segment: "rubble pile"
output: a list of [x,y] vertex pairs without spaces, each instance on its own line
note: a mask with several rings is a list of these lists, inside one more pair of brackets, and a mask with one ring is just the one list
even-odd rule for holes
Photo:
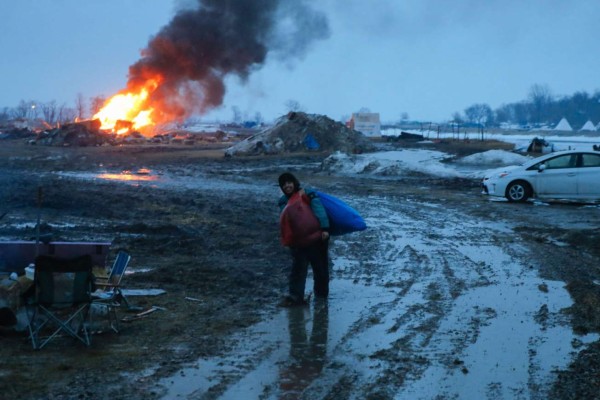
[[[100,129],[101,125],[99,120],[87,120],[73,123],[66,124],[58,128],[50,129],[41,132],[33,139],[29,140],[29,144],[38,144],[51,146],[78,147],[109,145],[134,144],[179,144],[192,145],[206,142],[211,143],[226,140],[224,132],[220,131],[207,135],[195,134],[184,131],[173,131],[157,134],[152,137],[148,137],[137,131],[127,131],[126,133],[118,134],[107,132]],[[127,121],[118,124],[119,128],[126,129],[131,129],[126,125]]]
[[2,129],[0,126],[0,139],[28,139],[36,136],[36,133],[28,128],[17,128],[11,127]]
[[192,132],[185,130],[172,130],[154,135],[149,141],[153,143],[180,144],[190,145],[206,143],[228,142],[232,139],[224,132],[220,130],[213,132]]
[[360,153],[372,150],[372,144],[363,134],[350,128],[323,115],[311,114],[300,112],[291,112],[279,119],[275,125],[262,131],[257,134],[239,142],[225,151],[225,156],[273,154],[312,151],[337,151],[350,154]]
[[100,126],[101,124],[99,120],[89,120],[75,123],[66,124],[58,128],[44,131],[39,134],[36,139],[32,140],[30,144],[39,144],[55,146],[97,146],[112,142],[115,136],[101,131]]
[[40,119],[31,120],[23,118],[18,118],[10,120],[5,120],[0,123],[0,139],[28,139],[36,136],[39,131],[50,128],[50,125]]

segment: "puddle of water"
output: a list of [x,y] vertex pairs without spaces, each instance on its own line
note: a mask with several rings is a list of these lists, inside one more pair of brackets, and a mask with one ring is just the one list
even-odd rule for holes
[[[451,354],[452,344],[446,339],[458,335],[469,335],[465,330],[465,323],[472,319],[482,317],[474,308],[493,311],[493,315],[474,337],[474,344],[461,354],[456,355],[461,364],[453,370],[439,363],[433,363],[419,380],[409,383],[396,398],[428,399],[440,396],[447,398],[514,398],[515,393],[523,392],[533,383],[549,389],[553,370],[565,368],[575,352],[570,344],[575,337],[569,327],[557,326],[546,329],[532,319],[542,305],[547,305],[549,314],[556,313],[572,304],[563,282],[543,281],[548,287],[548,292],[542,292],[537,287],[543,282],[534,276],[518,276],[488,287],[476,288],[458,298],[451,314],[446,317],[439,330],[438,338],[427,351],[432,354],[440,353]],[[577,338],[586,344],[599,339],[597,334]]]
[[[389,331],[399,315],[404,315],[410,307],[421,302],[427,285],[418,283],[392,307],[384,306],[397,298],[396,289],[357,284],[345,279],[331,281],[333,295],[329,301],[326,322],[318,319],[318,304],[304,309],[283,310],[272,318],[253,327],[236,338],[237,346],[226,357],[200,360],[194,365],[159,383],[167,389],[163,398],[194,398],[225,384],[226,390],[214,396],[223,399],[253,398],[274,399],[309,391],[325,393],[349,370],[364,382],[376,380],[381,370],[381,361],[369,356],[380,350],[389,349],[402,333]],[[575,352],[570,343],[575,337],[569,327],[555,326],[545,328],[531,318],[543,303],[551,315],[572,304],[562,282],[543,281],[532,275],[511,278],[494,285],[473,289],[458,298],[431,341],[421,354],[432,362],[421,376],[408,379],[396,398],[427,399],[442,395],[452,398],[513,398],[515,391],[526,390],[531,383],[548,386],[553,370],[565,367]],[[469,333],[469,320],[486,317],[482,310],[493,310],[488,321],[481,326],[478,334]],[[453,337],[472,334],[473,340],[466,349],[457,349]],[[450,368],[441,362],[454,354],[462,364],[456,368]],[[589,335],[579,339],[586,343],[599,339],[598,335]],[[315,342],[314,329],[321,326],[321,342]],[[372,321],[369,326],[357,326],[358,321]],[[538,287],[543,282],[549,291],[540,291]],[[379,309],[388,310],[380,315],[370,313]],[[293,333],[299,329],[304,333]]]
[[118,182],[129,184],[150,184],[154,187],[168,188],[176,190],[195,189],[222,191],[236,191],[243,190],[262,193],[272,190],[276,199],[280,194],[278,187],[265,187],[251,183],[244,183],[228,181],[212,177],[205,177],[200,175],[192,176],[182,176],[167,174],[154,175],[149,172],[144,174],[126,172],[120,173],[108,173],[104,172],[100,173],[76,172],[58,172],[59,175],[82,180],[102,180]]
[[[228,399],[251,398],[278,398],[302,391],[316,379],[323,385],[322,369],[359,315],[372,305],[387,301],[394,297],[393,294],[382,292],[382,288],[359,285],[346,280],[335,280],[331,282],[332,295],[326,304],[313,303],[309,308],[284,309],[268,320],[251,327],[248,331],[233,339],[240,344],[228,355],[221,358],[199,360],[196,364],[169,378],[163,379],[159,384],[168,389],[163,399],[190,398],[204,393],[228,380],[234,381],[219,398]],[[369,340],[365,340],[363,346],[358,345],[354,348],[367,350]],[[377,340],[376,334],[370,339]]]
[[33,229],[36,227],[36,223],[18,223],[16,224],[11,224],[10,226],[17,229]]
[[127,182],[152,181],[156,181],[159,179],[157,176],[148,174],[140,174],[125,172],[116,174],[114,173],[101,173],[94,176],[97,178],[103,180],[120,181]]

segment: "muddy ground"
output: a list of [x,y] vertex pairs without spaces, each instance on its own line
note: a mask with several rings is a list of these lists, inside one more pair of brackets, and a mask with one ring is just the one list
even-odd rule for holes
[[[63,338],[36,352],[23,332],[2,331],[0,351],[0,397],[26,399],[154,399],[166,395],[157,382],[201,358],[213,358],[226,353],[235,345],[233,335],[281,311],[277,304],[286,289],[289,256],[279,243],[276,177],[288,169],[319,188],[365,200],[373,196],[405,202],[419,202],[441,206],[446,214],[460,213],[482,221],[507,221],[520,245],[527,246],[531,267],[545,279],[564,281],[575,304],[562,312],[575,333],[600,333],[600,229],[598,208],[571,204],[546,206],[490,202],[481,197],[478,180],[444,179],[411,174],[399,177],[343,176],[320,170],[320,163],[327,154],[314,154],[237,158],[223,158],[223,146],[195,147],[181,145],[66,148],[27,145],[9,139],[0,143],[0,213],[0,236],[4,239],[34,240],[38,189],[42,187],[41,229],[55,240],[74,241],[112,241],[111,261],[117,249],[126,247],[133,256],[130,268],[136,273],[126,276],[124,284],[131,289],[165,289],[163,295],[130,297],[131,302],[145,310],[153,306],[164,308],[132,322],[122,323],[119,335],[108,331],[95,335],[89,349]],[[600,399],[600,342],[594,342],[580,352],[569,367],[555,372],[556,380],[543,396],[556,399]],[[389,370],[361,391],[369,398],[394,398],[383,387],[399,388],[422,363],[417,358],[396,360],[394,373]],[[188,183],[175,189],[166,185],[91,179],[87,173],[132,171],[134,178],[143,167],[159,178],[176,177]],[[353,398],[346,388],[353,386],[347,376],[321,392],[323,398]],[[464,155],[482,150],[481,145],[439,143],[438,149]],[[348,253],[360,258],[360,252],[378,246],[378,235],[364,235],[364,243]],[[459,279],[448,288],[449,298],[458,298],[465,289]],[[215,386],[210,391],[191,398],[218,398],[224,390]],[[575,214],[583,223],[563,223]],[[514,398],[535,398],[536,389],[531,387],[529,396]],[[390,354],[373,354],[384,358],[390,363]],[[130,315],[124,308],[119,316]]]

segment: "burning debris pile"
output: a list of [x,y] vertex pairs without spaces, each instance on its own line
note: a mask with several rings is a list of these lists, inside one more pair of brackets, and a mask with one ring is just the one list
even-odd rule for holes
[[226,89],[226,78],[233,75],[246,82],[251,73],[261,68],[268,59],[285,60],[286,64],[303,58],[313,42],[329,37],[329,25],[325,14],[311,7],[309,0],[268,0],[244,1],[194,0],[180,8],[171,21],[152,37],[139,60],[130,66],[126,87],[108,99],[89,121],[80,121],[54,129],[47,128],[29,143],[58,146],[91,146],[149,141],[156,143],[177,141],[192,144],[197,140],[222,141],[220,136],[170,134],[150,136],[161,126],[172,123],[180,123],[194,116],[202,115],[222,105]]
[[336,122],[324,115],[308,114],[301,112],[291,112],[285,116],[280,118],[274,126],[263,131],[236,144],[225,151],[225,156],[273,154],[308,151],[339,151],[352,154],[365,152],[372,150],[372,145],[364,135],[347,127],[343,123]]
[[138,61],[129,67],[127,86],[109,99],[93,118],[99,119],[103,130],[121,131],[116,121],[131,121],[130,129],[141,130],[155,125],[177,121],[181,122],[194,115],[202,115],[222,105],[225,93],[225,79],[232,74],[246,81],[250,74],[263,66],[270,53],[287,62],[302,58],[312,42],[329,37],[328,21],[324,14],[313,9],[307,1],[267,0],[253,1],[197,0],[188,2],[160,32],[151,39]]
[[213,132],[193,132],[182,129],[175,129],[167,127],[161,128],[157,127],[154,131],[160,132],[151,136],[132,129],[123,121],[121,133],[116,133],[111,130],[103,130],[101,120],[95,119],[65,124],[58,128],[47,129],[38,133],[32,133],[35,137],[27,141],[33,145],[37,144],[50,146],[73,147],[81,147],[111,145],[146,144],[178,144],[191,145],[224,142],[229,142],[231,139],[228,134],[220,130]]

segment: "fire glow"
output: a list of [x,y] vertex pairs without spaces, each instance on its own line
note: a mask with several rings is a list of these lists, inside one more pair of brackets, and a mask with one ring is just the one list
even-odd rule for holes
[[159,86],[159,80],[148,80],[139,91],[124,91],[110,98],[99,112],[94,115],[92,119],[98,119],[101,123],[101,129],[114,132],[118,134],[123,134],[128,132],[132,129],[139,130],[145,127],[151,126],[155,123],[152,118],[153,108],[148,106],[150,94]]

